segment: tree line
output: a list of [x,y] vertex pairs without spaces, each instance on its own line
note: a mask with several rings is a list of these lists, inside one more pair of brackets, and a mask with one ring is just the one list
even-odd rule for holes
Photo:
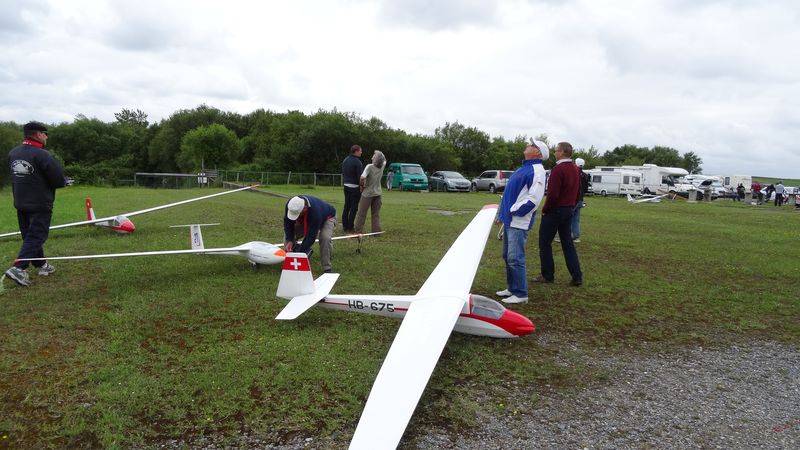
[[[193,109],[180,110],[157,123],[150,123],[146,113],[138,109],[122,109],[111,123],[79,115],[70,123],[49,124],[48,148],[63,164],[68,175],[82,183],[93,183],[102,180],[113,182],[132,179],[135,172],[168,172],[197,173],[201,168],[249,171],[338,173],[351,145],[361,144],[366,159],[377,149],[382,150],[391,162],[413,162],[421,164],[428,173],[439,170],[456,170],[467,176],[475,175],[487,169],[514,169],[520,165],[525,144],[534,138],[554,147],[546,135],[516,137],[512,139],[493,137],[477,128],[454,122],[438,127],[432,135],[412,134],[389,126],[378,118],[364,119],[354,113],[320,110],[312,114],[295,111],[281,113],[260,109],[244,115],[225,111],[206,105],[201,105]],[[593,146],[587,149],[576,149],[575,157],[585,158],[587,168],[603,165],[639,165],[645,163],[684,168],[691,173],[701,173],[702,159],[692,151],[682,155],[675,149],[664,146],[649,148],[627,144],[601,153]],[[20,142],[22,123],[0,122],[0,148],[8,151]],[[552,152],[545,165],[548,169],[556,163]],[[1,175],[3,183],[8,183],[7,168]]]

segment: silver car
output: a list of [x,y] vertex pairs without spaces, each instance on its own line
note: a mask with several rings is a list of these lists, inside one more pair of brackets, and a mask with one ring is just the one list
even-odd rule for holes
[[475,191],[487,190],[491,193],[499,192],[504,190],[508,180],[513,173],[513,171],[503,170],[488,170],[472,180],[471,189]]
[[434,191],[457,191],[468,192],[470,189],[470,181],[464,178],[460,173],[452,171],[440,171],[432,174],[429,180],[429,190]]

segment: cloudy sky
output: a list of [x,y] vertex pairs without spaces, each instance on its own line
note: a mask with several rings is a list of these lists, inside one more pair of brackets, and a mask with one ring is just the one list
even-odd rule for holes
[[275,111],[333,109],[381,119],[391,127],[430,135],[439,126],[456,121],[508,139],[545,133],[554,141],[566,140],[583,149],[593,145],[602,152],[622,144],[663,145],[700,154],[706,174],[740,174],[800,178],[800,2],[793,0],[752,1],[748,0],[495,0],[304,0],[286,1],[124,0],[92,1],[2,0],[0,10],[0,121],[71,121],[78,113],[110,122],[121,108],[144,110],[152,122],[203,103],[228,111],[247,113],[259,108]]

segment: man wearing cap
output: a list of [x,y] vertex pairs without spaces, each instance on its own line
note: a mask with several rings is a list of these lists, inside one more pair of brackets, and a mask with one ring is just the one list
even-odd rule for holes
[[580,170],[571,160],[573,149],[570,143],[560,142],[555,148],[556,165],[551,171],[548,183],[548,192],[546,200],[542,208],[542,215],[539,232],[539,249],[541,268],[541,274],[532,281],[539,283],[554,283],[554,263],[552,251],[552,244],[554,237],[558,233],[566,264],[572,278],[571,286],[581,286],[583,279],[578,257],[571,234],[572,215],[579,197],[580,185]]
[[361,196],[360,183],[360,176],[363,170],[363,165],[360,159],[362,152],[362,148],[358,145],[353,145],[350,150],[350,154],[345,159],[342,164],[342,177],[345,201],[343,209],[342,224],[344,232],[354,232],[355,220]]
[[[29,122],[23,126],[24,138],[22,144],[12,149],[8,155],[7,164],[11,174],[13,196],[23,243],[17,258],[44,258],[43,246],[48,237],[56,188],[67,186],[62,165],[44,148],[48,138],[46,125],[38,122]],[[29,286],[31,282],[27,272],[29,261],[19,261],[4,273],[21,286]],[[38,270],[39,276],[46,276],[54,272],[55,268],[47,262],[35,261],[34,265]]]
[[539,141],[535,141],[525,147],[523,165],[512,174],[507,183],[502,197],[498,219],[504,226],[502,254],[506,267],[507,288],[495,293],[506,303],[527,303],[528,296],[525,249],[528,233],[533,224],[545,190],[546,173],[542,162],[550,156],[546,144]]
[[[324,272],[331,272],[332,238],[336,221],[335,222],[336,211],[334,207],[321,199],[308,195],[292,197],[286,204],[284,219],[284,228],[285,234],[284,247],[287,252],[297,252],[311,254],[311,248],[318,236],[320,248],[321,264]],[[303,237],[302,243],[298,244],[296,238],[301,233]]]

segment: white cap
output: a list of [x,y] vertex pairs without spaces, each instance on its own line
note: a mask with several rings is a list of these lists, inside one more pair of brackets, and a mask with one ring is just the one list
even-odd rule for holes
[[575,160],[575,164],[579,167],[584,167],[585,163],[584,159],[582,158],[576,158]]
[[542,160],[547,160],[549,157],[549,150],[547,146],[544,142],[540,141],[533,141],[533,143],[540,151],[542,155]]
[[305,202],[301,197],[296,196],[291,198],[287,204],[287,218],[290,220],[296,220],[302,212],[306,205]]

